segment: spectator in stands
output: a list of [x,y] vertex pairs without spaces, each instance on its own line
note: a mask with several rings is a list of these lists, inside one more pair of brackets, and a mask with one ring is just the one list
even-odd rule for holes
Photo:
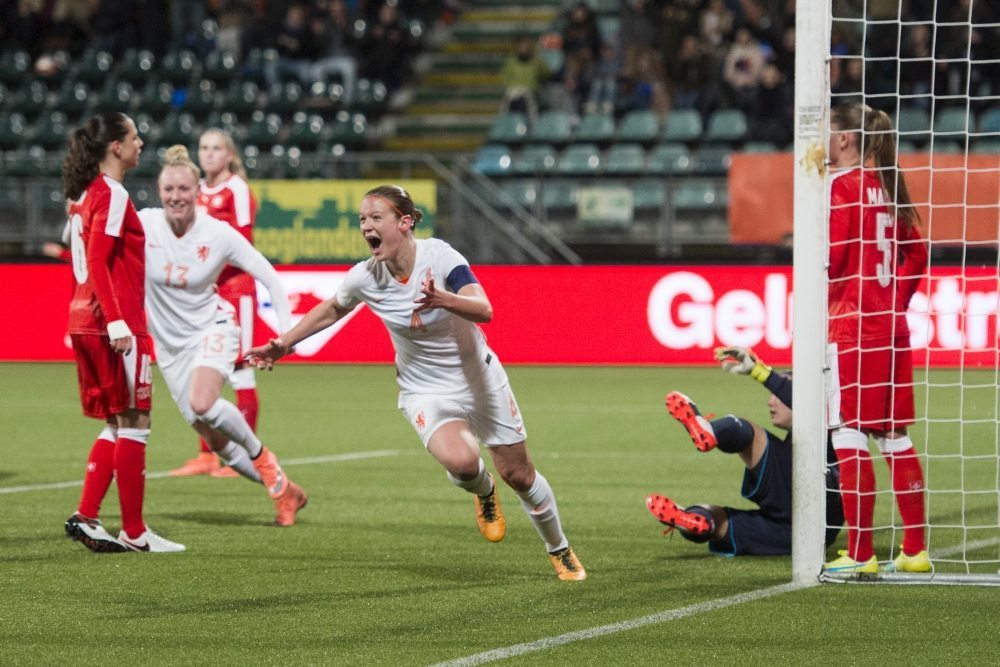
[[681,47],[676,59],[668,64],[673,88],[672,93],[673,109],[697,109],[704,117],[718,103],[718,86],[713,75],[713,64],[711,56],[703,50],[697,36],[687,35],[682,39]]
[[709,0],[708,4],[699,17],[699,34],[706,48],[710,49],[721,55],[725,50],[726,44],[734,28],[734,14],[726,7],[724,0]]
[[657,53],[650,48],[633,49],[631,57],[626,63],[623,69],[618,92],[616,109],[618,113],[622,114],[635,110],[651,110],[662,116],[666,115],[670,108],[670,102],[663,67]]
[[760,92],[750,123],[750,138],[756,141],[770,142],[781,148],[791,143],[794,120],[792,108],[793,101],[791,92],[784,77],[774,64],[766,64],[761,71]]
[[198,42],[203,23],[206,17],[206,2],[202,0],[169,0],[169,17],[171,32],[171,47],[177,49],[192,48],[196,50],[200,50]]
[[589,52],[591,62],[596,61],[602,41],[596,16],[587,3],[581,1],[573,5],[569,10],[566,24],[562,31],[562,45],[565,61],[576,55],[581,48]]
[[795,46],[796,34],[794,24],[784,29],[780,42],[774,49],[774,53],[772,57],[772,61],[787,81],[793,80],[795,72]]
[[635,59],[637,52],[652,47],[656,36],[656,26],[653,20],[649,0],[627,0],[621,3],[620,17],[617,40],[626,62]]
[[318,3],[321,11],[312,21],[313,32],[322,49],[320,58],[314,65],[311,77],[313,81],[327,81],[331,74],[336,76],[344,89],[343,100],[348,104],[353,98],[357,75],[357,67],[356,42],[354,36],[354,18],[345,0],[330,0]]
[[287,78],[293,78],[303,85],[311,83],[311,72],[314,62],[321,52],[320,47],[310,27],[309,7],[306,3],[294,2],[288,6],[284,19],[274,38],[275,45],[279,58],[266,69],[267,83],[273,85]]
[[760,73],[765,63],[764,55],[760,44],[753,37],[749,29],[743,27],[736,31],[734,41],[728,50],[723,62],[723,79],[734,104],[746,112],[751,112],[756,103],[759,92]]
[[400,15],[396,3],[384,2],[378,9],[376,21],[369,25],[359,49],[361,55],[360,71],[361,75],[370,79],[382,81],[390,91],[398,89],[403,83],[407,75],[406,68],[409,56],[409,35],[407,27]]
[[831,92],[836,95],[835,100],[837,104],[862,101],[864,68],[864,62],[861,57],[841,59],[838,69],[840,73],[836,85],[831,86]]
[[595,63],[588,48],[580,48],[566,56],[560,76],[560,81],[562,88],[562,95],[553,100],[553,106],[559,105],[561,109],[577,114],[581,112],[583,105],[589,97],[595,67]]
[[587,100],[583,108],[584,113],[600,112],[605,113],[613,113],[617,105],[617,90],[619,77],[622,69],[623,63],[620,52],[614,43],[605,41],[602,46],[600,57],[594,68],[594,73]]
[[664,64],[669,68],[672,62],[674,62],[681,47],[682,40],[687,33],[684,25],[680,20],[677,6],[671,3],[667,3],[662,6],[660,20],[657,27],[657,33],[654,41],[654,45],[662,56]]
[[91,17],[91,26],[92,36],[90,46],[98,50],[108,52],[116,59],[122,55],[126,49],[136,46],[138,42],[138,25],[135,14],[135,3],[125,0],[96,0],[94,11]]
[[505,89],[502,105],[502,112],[518,112],[525,113],[532,124],[537,117],[539,106],[539,96],[543,86],[552,76],[547,64],[536,52],[535,41],[531,36],[523,35],[517,39],[514,52],[507,56],[502,67],[502,78]]
[[213,5],[215,18],[219,26],[216,38],[216,49],[242,57],[246,55],[243,49],[243,32],[252,23],[255,0],[214,0]]

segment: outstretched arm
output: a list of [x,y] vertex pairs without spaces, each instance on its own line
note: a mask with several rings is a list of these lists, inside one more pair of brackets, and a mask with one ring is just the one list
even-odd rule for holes
[[274,363],[291,351],[297,343],[322,330],[331,326],[341,318],[350,313],[352,309],[343,308],[334,296],[315,306],[294,326],[288,331],[277,337],[270,339],[267,344],[252,348],[246,356],[247,361],[255,367],[266,370],[273,368]]
[[773,372],[771,368],[760,359],[751,348],[735,347],[720,347],[715,349],[715,358],[720,361],[723,370],[734,374],[749,375],[765,386],[787,406],[792,408],[792,386],[791,379],[785,375]]

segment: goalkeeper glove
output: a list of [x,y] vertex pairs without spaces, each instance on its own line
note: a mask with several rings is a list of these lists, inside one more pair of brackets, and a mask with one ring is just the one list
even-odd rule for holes
[[759,382],[764,383],[771,374],[772,369],[762,361],[750,348],[738,347],[717,347],[715,351],[715,358],[721,362],[722,370],[731,374],[749,375]]

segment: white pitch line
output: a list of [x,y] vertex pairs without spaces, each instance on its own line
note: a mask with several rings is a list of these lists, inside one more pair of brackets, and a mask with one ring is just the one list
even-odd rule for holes
[[[332,462],[350,461],[395,456],[403,453],[398,450],[377,450],[366,452],[359,452],[293,459],[282,460],[281,465],[286,466],[317,464]],[[9,494],[35,491],[72,488],[82,486],[82,480],[8,487],[0,487],[0,494]],[[159,471],[146,473],[146,479],[159,479],[169,477],[169,471]]]
[[719,599],[704,602],[615,623],[567,633],[534,641],[488,651],[436,664],[432,667],[465,667],[505,659],[538,651],[545,650],[568,644],[675,620],[702,613],[718,610],[738,604],[755,601],[801,589],[808,586],[795,583],[788,583]]

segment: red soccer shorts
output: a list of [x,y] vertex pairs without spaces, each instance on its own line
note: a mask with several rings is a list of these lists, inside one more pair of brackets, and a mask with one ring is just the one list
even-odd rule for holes
[[860,349],[843,349],[843,344],[830,345],[836,353],[830,355],[830,363],[836,372],[832,374],[829,405],[831,426],[840,425],[862,430],[889,431],[912,424],[914,420],[914,404],[912,354],[908,340],[904,337],[895,339],[894,344]]
[[70,334],[77,365],[79,387],[83,413],[89,417],[106,420],[131,408],[147,412],[151,410],[152,400],[152,372],[151,367],[152,341],[148,334],[135,335],[132,352],[125,354],[116,353],[111,347],[107,335],[94,334]]

